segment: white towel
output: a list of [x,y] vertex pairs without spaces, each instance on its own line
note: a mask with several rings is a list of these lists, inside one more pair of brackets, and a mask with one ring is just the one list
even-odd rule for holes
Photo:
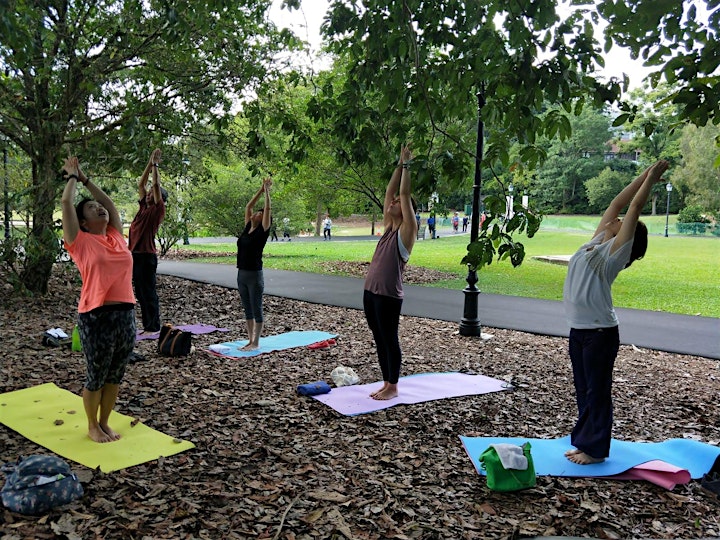
[[497,451],[502,465],[505,469],[526,470],[528,467],[528,462],[523,452],[523,449],[519,446],[507,443],[499,443],[490,445]]
[[226,354],[232,351],[232,347],[218,344],[216,344],[208,346],[210,350],[219,354]]

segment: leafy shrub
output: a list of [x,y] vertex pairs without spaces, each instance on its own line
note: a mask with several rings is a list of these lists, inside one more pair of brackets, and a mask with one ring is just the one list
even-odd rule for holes
[[708,224],[712,223],[711,219],[707,217],[703,209],[700,205],[690,205],[679,211],[676,227],[679,233],[686,234],[699,235],[704,234],[707,228]]

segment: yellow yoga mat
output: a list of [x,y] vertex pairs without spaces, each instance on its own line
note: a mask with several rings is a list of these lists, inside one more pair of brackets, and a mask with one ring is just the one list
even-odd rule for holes
[[109,420],[110,427],[123,436],[120,440],[108,443],[96,443],[87,436],[87,421],[81,396],[60,388],[51,382],[25,389],[0,394],[0,422],[34,442],[63,457],[81,464],[107,473],[179,453],[195,447],[193,443],[176,439],[152,429],[132,418],[113,411]]

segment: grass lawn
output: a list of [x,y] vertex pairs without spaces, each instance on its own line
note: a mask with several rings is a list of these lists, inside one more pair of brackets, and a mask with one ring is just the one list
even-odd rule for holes
[[[713,237],[664,236],[651,234],[647,253],[644,259],[635,262],[632,267],[621,272],[613,287],[614,304],[619,307],[715,317],[720,317],[720,280],[717,273],[720,268],[720,239]],[[566,267],[531,259],[537,255],[570,255],[584,242],[588,241],[594,229],[588,222],[597,223],[597,218],[583,216],[584,222],[575,217],[574,227],[583,227],[588,223],[586,232],[543,229],[532,239],[518,238],[525,245],[526,257],[522,265],[516,269],[507,261],[492,264],[480,270],[478,286],[482,292],[556,300],[561,300]],[[371,241],[344,241],[336,234],[336,242],[280,242],[268,243],[265,249],[264,265],[268,268],[309,272],[323,272],[320,262],[337,260],[352,261],[370,261],[376,244]],[[459,263],[466,251],[469,236],[464,235],[416,242],[409,264],[455,273],[458,278],[437,282],[433,286],[457,289],[465,288],[467,269]],[[234,252],[235,244],[193,244],[190,249]],[[224,258],[216,262],[234,263],[234,258]],[[369,234],[367,228],[360,234]],[[661,224],[664,230],[664,215]]]

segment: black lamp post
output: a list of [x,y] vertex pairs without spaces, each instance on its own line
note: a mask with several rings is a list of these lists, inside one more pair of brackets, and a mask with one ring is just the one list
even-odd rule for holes
[[3,159],[4,181],[4,236],[7,241],[10,237],[10,215],[9,192],[9,180],[7,168],[8,162],[7,139],[3,137]]
[[[183,215],[183,245],[190,245],[188,234],[187,212],[187,208],[184,206],[186,202],[185,196],[183,199],[183,207],[182,211]],[[187,169],[190,164],[190,160],[184,157],[183,156],[181,161],[183,168],[183,174],[182,178],[183,186],[183,190],[186,190],[187,186]]]
[[[9,180],[7,168],[8,160],[8,153],[7,149],[8,145],[8,137],[3,136],[3,156],[4,178],[4,236],[7,241],[10,237],[10,224],[11,220],[10,215],[9,190]],[[5,77],[9,77],[9,69],[7,66],[4,71]]]
[[670,195],[672,191],[673,187],[671,183],[668,182],[666,185],[667,196],[666,213],[666,217],[665,232],[664,237],[668,237],[669,214],[670,202]]
[[[477,271],[468,265],[468,275],[466,279],[468,285],[464,290],[464,306],[463,317],[460,324],[459,331],[460,335],[480,337],[481,333],[481,325],[478,315],[478,297],[481,291],[475,286],[478,280]],[[483,91],[477,93],[478,121],[473,192],[471,230],[471,242],[477,241],[479,234],[479,195],[482,184],[481,171],[481,165],[483,150],[483,136],[484,126],[481,114],[485,101]]]

